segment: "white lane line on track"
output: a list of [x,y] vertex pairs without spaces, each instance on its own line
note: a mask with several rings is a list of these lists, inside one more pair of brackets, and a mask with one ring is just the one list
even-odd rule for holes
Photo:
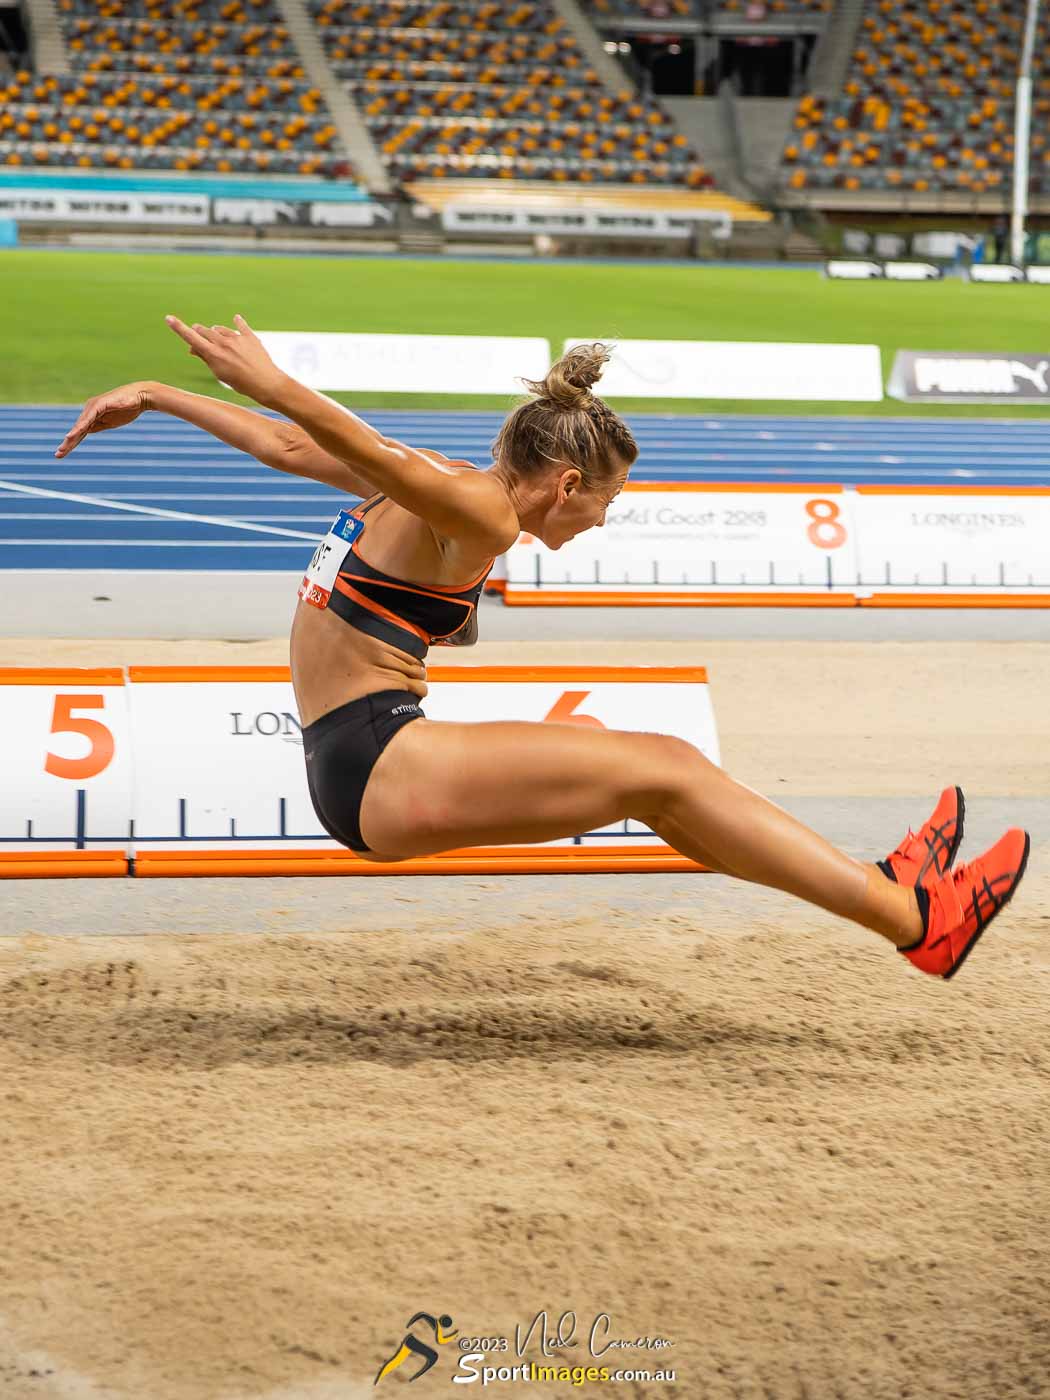
[[[288,502],[300,507],[309,505],[329,507],[333,502],[328,496],[318,497],[308,496],[297,493],[283,494],[255,493],[148,492],[139,494],[133,493],[123,493],[115,499],[125,500],[133,503],[140,499],[147,502],[173,500],[184,504],[188,501],[233,501],[238,503],[247,501]],[[341,496],[337,499],[355,500],[359,498]],[[100,494],[100,499],[107,499]]]
[[[905,461],[947,471],[956,463],[988,464],[991,469],[1020,465],[1048,469],[1050,439],[1044,444],[967,444],[954,447],[942,443],[932,446],[886,441],[868,446],[855,443],[819,448],[809,444],[783,445],[771,452],[767,445],[754,449],[745,444],[708,443],[701,446],[687,442],[639,444],[639,460],[652,469],[689,466],[726,460],[767,472],[782,465],[809,462],[826,466],[830,461],[857,468],[876,464],[887,454],[902,457]],[[81,471],[65,473],[70,477],[116,469],[150,479],[156,471],[209,473],[218,479],[232,479],[251,472],[274,474],[247,456],[225,460],[200,455],[179,457],[160,447],[153,455],[101,454],[80,460]],[[7,453],[0,450],[0,475],[22,474],[30,468],[41,475],[50,472],[54,456],[30,451]],[[479,470],[489,470],[478,454],[469,454],[461,446],[441,448],[432,444],[433,450],[473,462]]]
[[[915,453],[978,452],[989,450],[1000,453],[1045,451],[1050,443],[1050,435],[970,436],[856,435],[838,437],[831,435],[819,438],[841,451],[877,452],[888,449]],[[701,438],[692,434],[635,434],[637,443],[648,452],[664,447],[695,451],[728,450],[796,453],[811,450],[816,439],[811,435],[760,440],[744,434]],[[80,460],[95,461],[100,458],[123,456],[150,463],[159,455],[195,460],[217,461],[232,465],[253,460],[251,454],[217,451],[213,443],[181,444],[162,442],[150,445],[130,444],[119,449],[112,445],[89,452],[79,451]],[[461,436],[442,438],[429,434],[416,436],[414,441],[454,456],[457,452],[479,462],[492,462],[488,446]],[[6,437],[0,449],[4,456],[30,456],[52,459],[51,444],[17,443]]]
[[[726,412],[713,419],[709,413],[692,409],[681,411],[657,410],[631,410],[622,416],[643,429],[671,426],[713,432],[726,430],[833,431],[849,432],[857,428],[871,432],[886,430],[933,432],[1048,430],[1044,421],[1032,418],[927,416],[915,417],[856,415],[770,415]],[[480,431],[502,423],[506,414],[498,410],[400,410],[364,408],[363,412],[379,427],[402,425],[411,428],[430,425],[451,432],[472,426]],[[0,425],[23,422],[33,429],[43,422],[63,423],[80,412],[80,405],[66,407],[47,405],[36,408],[0,405]],[[193,430],[175,421],[162,430],[185,433]],[[280,422],[280,415],[262,413],[263,417]]]
[[[61,472],[42,468],[27,472],[8,472],[7,480],[18,481],[23,477],[32,477],[34,481],[38,479],[82,481],[112,481],[143,484],[144,479],[140,473],[129,474],[125,471],[116,472]],[[148,479],[155,482],[218,485],[263,485],[272,480],[271,476],[261,472],[257,475],[234,477],[167,475],[151,475]]]
[[[937,464],[940,459],[979,461],[992,457],[1002,466],[1012,461],[1045,468],[1050,439],[1045,443],[988,443],[968,442],[963,446],[944,442],[918,445],[912,442],[883,440],[869,444],[853,441],[783,444],[772,449],[767,443],[757,447],[744,442],[707,442],[699,446],[686,439],[649,444],[639,439],[640,448],[649,460],[699,463],[725,459],[758,464],[775,464],[807,458],[813,453],[833,453],[849,464],[860,465],[876,461],[886,452],[903,454],[906,460]],[[82,457],[86,469],[117,465],[125,470],[150,469],[163,457],[172,466],[180,465],[179,458],[190,458],[185,465],[224,473],[244,469],[253,459],[245,454],[232,454],[227,458],[165,447],[162,452],[147,454],[111,450]],[[29,451],[10,451],[0,447],[0,463],[39,462],[42,472],[54,457]]]
[[[952,466],[904,460],[901,464],[881,462],[866,466],[839,459],[781,461],[758,467],[755,463],[726,457],[711,462],[656,460],[633,472],[632,482],[686,481],[700,483],[731,478],[757,484],[784,480],[786,474],[799,483],[837,481],[877,482],[894,475],[949,486],[959,475],[981,474],[992,484],[1013,477],[1046,484],[1050,470],[1044,462],[1013,461],[990,464],[987,460],[955,458]],[[58,484],[87,482],[112,483],[117,499],[127,499],[130,494],[153,497],[140,489],[147,485],[209,486],[220,487],[265,486],[269,479],[263,475],[222,477],[217,476],[130,472],[123,470],[82,473],[52,472],[46,469],[9,469],[4,476],[13,482]],[[141,488],[133,493],[118,490],[122,484]],[[346,493],[335,493],[331,499],[348,498]],[[189,497],[199,493],[187,491]]]
[[[999,454],[1045,452],[1050,446],[1050,434],[971,435],[956,437],[948,435],[871,435],[856,433],[848,436],[824,435],[818,440],[832,444],[837,452],[870,454],[885,450],[904,451],[918,455],[931,454],[992,452]],[[811,450],[816,440],[812,434],[760,439],[751,434],[707,436],[663,432],[650,434],[634,433],[640,448],[647,453],[665,448],[701,452],[725,450],[791,454]],[[89,462],[118,457],[149,464],[160,456],[219,464],[230,468],[254,460],[250,453],[217,450],[213,442],[201,440],[184,444],[163,439],[155,443],[101,444],[91,450],[78,449],[79,460]],[[458,453],[478,462],[491,462],[490,445],[459,435],[448,437],[426,434],[413,436],[415,441],[453,456]],[[27,457],[53,459],[52,442],[23,441],[3,433],[0,457],[17,459]]]
[[135,493],[122,493],[120,498],[133,502],[139,499],[150,502],[172,500],[184,503],[188,501],[233,501],[238,503],[247,501],[290,502],[298,506],[311,505],[329,507],[336,501],[360,499],[353,496],[344,496],[340,493],[318,496],[310,496],[300,492],[281,493],[261,492],[220,493],[200,492],[149,492],[139,495]]
[[[252,455],[231,449],[227,452],[218,452],[210,442],[205,451],[203,438],[200,445],[189,444],[185,446],[166,440],[161,443],[166,455],[176,456],[228,458],[236,461],[253,460]],[[77,453],[80,460],[87,460],[103,455],[136,456],[147,462],[155,459],[140,443],[129,443],[125,446],[98,443],[90,445],[86,451],[82,445]],[[9,450],[12,438],[5,436],[4,445],[0,450],[0,456],[25,456],[26,447],[16,451]],[[50,442],[34,448],[37,452],[53,458],[52,444]]]
[[[200,447],[180,447],[170,444],[163,444],[151,451],[144,451],[130,446],[118,449],[112,446],[92,452],[79,451],[78,460],[87,464],[96,465],[101,461],[120,461],[128,465],[151,466],[161,456],[175,460],[187,459],[194,464],[226,468],[244,468],[246,464],[256,461],[250,454],[232,452],[219,454],[209,445],[205,451]],[[0,448],[0,459],[55,461],[54,453],[45,448],[22,448],[10,451],[6,444]]]
[[[155,540],[139,540],[96,538],[42,538],[22,536],[13,538],[0,538],[0,545],[10,547],[23,547],[31,550],[43,545],[54,545],[70,548],[89,549],[97,547],[131,548],[145,550],[167,547],[182,549],[200,548],[209,549],[288,549],[297,547],[293,542],[266,540],[234,541],[177,539]],[[298,537],[316,543],[318,535]]]
[[[947,420],[943,422],[872,419],[864,420],[798,420],[769,427],[755,419],[712,425],[699,422],[689,414],[645,419],[627,413],[626,418],[639,434],[652,435],[663,433],[703,438],[715,436],[746,437],[755,440],[819,436],[840,437],[848,441],[858,435],[869,437],[896,436],[926,436],[952,438],[1050,435],[1050,425],[1041,420],[1007,421]],[[440,420],[413,422],[383,420],[379,414],[369,414],[370,420],[385,431],[422,430],[446,439],[469,438],[480,443],[487,440],[492,428],[499,426],[503,416],[496,414],[490,424],[450,423]],[[128,429],[120,442],[194,441],[202,436],[201,430],[188,426]],[[0,417],[5,435],[39,442],[54,447],[57,430],[32,421],[20,425]],[[92,436],[80,446],[91,449],[113,439]]]
[[[981,464],[955,469],[949,478],[943,468],[889,467],[883,464],[876,470],[864,470],[832,463],[819,472],[806,472],[804,484],[818,486],[830,484],[874,484],[897,480],[910,484],[927,485],[933,490],[950,490],[955,481],[981,475],[989,491],[993,491],[997,485],[1022,484],[1045,485],[1048,469],[1005,467],[998,471],[990,471]],[[745,465],[723,462],[706,469],[702,475],[681,466],[634,471],[632,479],[635,483],[655,484],[682,481],[694,484],[701,491],[707,483],[731,481],[754,484],[756,474]],[[67,480],[121,483],[142,486],[144,478],[113,473],[72,474],[41,472],[11,473],[7,479],[17,482],[23,477],[54,482]],[[159,475],[153,478],[158,484],[215,485],[239,485],[242,480]],[[243,478],[243,485],[265,485],[266,477]],[[774,482],[785,480],[786,468],[782,468],[768,479]],[[198,493],[188,492],[169,497],[176,500],[194,496]],[[802,481],[801,473],[791,473],[792,481]],[[117,499],[126,500],[131,493],[122,493]],[[153,493],[135,493],[154,499]],[[344,500],[358,499],[346,496]]]
[[[307,533],[278,527],[247,523],[220,517],[205,516],[161,508],[132,504],[127,502],[51,490],[0,479],[0,489],[31,496],[72,501],[111,510],[128,512],[134,514],[186,521],[316,542],[318,537],[316,533]],[[71,543],[68,541],[38,541],[33,543]],[[0,541],[4,543],[18,543],[21,541]]]
[[[874,432],[857,425],[849,431],[840,431],[823,424],[804,431],[769,432],[753,429],[703,432],[680,424],[641,425],[629,423],[638,441],[648,442],[661,437],[704,443],[721,440],[771,443],[804,441],[819,437],[850,443],[855,441],[880,442],[889,439],[900,441],[941,441],[961,445],[971,441],[986,442],[1013,440],[1045,443],[1050,437],[1047,427],[1026,430],[1022,424],[1004,432],[989,430],[973,432],[891,430]],[[449,429],[406,432],[374,424],[389,436],[417,442],[422,438],[446,444],[467,443],[479,451],[487,451],[491,443],[491,433],[463,429],[454,431]],[[191,435],[173,435],[128,436],[120,450],[136,447],[141,451],[157,445],[177,445],[186,451],[206,437],[202,432]],[[0,430],[6,443],[29,444],[48,454],[55,448],[53,435],[15,433],[0,421]],[[117,445],[108,440],[80,444],[79,452],[107,450]],[[211,441],[208,450],[214,452],[223,450]],[[231,447],[227,451],[232,455],[239,450]]]
[[[949,484],[961,471],[978,472],[993,481],[1017,474],[1036,483],[1050,484],[1050,446],[1046,457],[998,460],[991,456],[954,454],[938,461],[920,460],[887,452],[860,462],[843,454],[816,454],[763,461],[724,453],[699,459],[687,453],[679,460],[663,454],[643,454],[643,465],[632,472],[632,481],[718,481],[720,472],[731,472],[735,478],[758,484],[791,478],[800,482],[845,479],[880,482],[889,468]],[[0,464],[0,475],[15,481],[75,484],[96,481],[128,484],[140,488],[153,482],[220,486],[263,485],[266,477],[175,475],[144,470],[120,470],[84,473],[52,473],[24,459]]]
[[[61,575],[80,577],[86,572],[119,575],[118,582],[125,582],[130,574],[146,574],[160,576],[166,579],[187,574],[210,578],[218,575],[224,580],[231,577],[251,579],[262,572],[277,577],[298,579],[301,575],[301,569],[297,570],[294,565],[284,565],[277,563],[274,567],[264,569],[255,567],[237,568],[184,568],[180,565],[166,568],[127,568],[123,566],[92,566],[87,570],[84,565],[33,571],[39,575],[45,572],[48,576]],[[21,567],[0,568],[0,581],[7,577],[24,577],[25,569]],[[5,936],[6,930],[0,924],[0,936]]]
[[[769,420],[744,417],[712,423],[692,414],[643,415],[628,413],[623,416],[641,432],[651,433],[663,431],[695,434],[699,436],[731,434],[772,437],[815,433],[848,437],[859,431],[872,436],[887,433],[956,436],[1025,433],[1046,435],[1050,429],[1045,419],[902,419],[881,418],[855,419],[836,417],[811,419]],[[428,430],[447,436],[483,436],[503,421],[503,414],[495,413],[487,420],[459,420],[450,423],[446,415],[418,421],[385,417],[382,413],[363,410],[372,422],[384,429]],[[157,440],[176,437],[188,440],[201,432],[190,425],[160,423],[126,429],[122,439]],[[35,417],[20,420],[0,415],[0,426],[11,432],[53,442],[60,427]]]
[[[140,447],[144,444],[170,444],[178,442],[190,443],[207,437],[200,429],[186,433],[164,432],[135,432],[124,438],[119,445],[109,439],[85,440],[78,445],[78,452],[100,450],[109,445],[115,450],[125,450],[124,443]],[[4,431],[4,443],[39,443],[42,450],[55,449],[54,434],[49,431]],[[240,451],[231,446],[224,449],[232,454]],[[211,451],[219,450],[213,444]]]
[[[836,432],[846,434],[860,428],[873,433],[882,431],[957,432],[1050,431],[1046,418],[929,416],[904,418],[888,416],[853,417],[846,415],[767,417],[760,415],[725,415],[715,420],[695,412],[651,412],[630,410],[622,415],[645,431],[664,429],[704,433],[739,432],[765,433]],[[370,420],[383,426],[428,427],[447,433],[460,433],[465,430],[480,433],[503,423],[505,415],[497,410],[475,415],[460,415],[448,410],[420,411],[417,416],[363,408]],[[0,405],[0,425],[42,436],[52,435],[79,412],[77,408],[50,416],[38,412],[15,414]],[[200,430],[178,419],[141,420],[123,431],[123,436],[191,435]],[[256,414],[266,422],[288,422],[276,415]]]
[[[877,420],[870,414],[826,414],[750,413],[741,411],[690,410],[673,416],[692,419],[700,424],[737,425],[751,423],[763,425],[823,422],[846,423],[870,423],[883,421],[897,425],[955,423],[972,423],[988,425],[1032,423],[1032,419],[976,415],[972,418],[960,418],[950,414],[921,417],[893,414]],[[497,408],[456,409],[450,408],[417,408],[384,406],[366,410],[375,418],[385,421],[424,421],[429,418],[441,421],[501,421],[505,415]],[[19,417],[37,420],[48,415],[60,418],[79,414],[83,404],[51,404],[0,404],[0,420]],[[634,416],[653,421],[673,415],[668,410],[632,409]],[[277,421],[281,416],[271,411],[255,409],[264,417]],[[683,404],[703,401],[682,400]]]
[[[0,521],[48,521],[57,525],[76,522],[99,523],[102,518],[97,514],[76,513],[60,511],[42,512],[10,512],[0,511]],[[321,526],[331,522],[331,515],[288,515],[280,510],[269,514],[251,514],[240,517],[244,522],[266,522],[276,518]],[[105,518],[107,526],[125,525],[132,527],[141,527],[147,524],[165,524],[165,518],[156,519],[121,518],[113,519]]]

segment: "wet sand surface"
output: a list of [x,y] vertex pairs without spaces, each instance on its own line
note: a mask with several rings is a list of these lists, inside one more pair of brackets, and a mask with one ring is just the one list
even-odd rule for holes
[[[716,642],[632,645],[634,661],[709,665],[726,767],[862,856],[881,855],[925,815],[942,785],[959,781],[969,796],[968,856],[1013,820],[1031,825],[1034,848],[1026,882],[956,981],[924,979],[877,938],[779,894],[704,875],[249,881],[4,882],[0,891],[0,1299],[0,1396],[14,1400],[353,1400],[403,1387],[417,1360],[372,1386],[415,1313],[448,1314],[458,1332],[411,1394],[450,1393],[461,1337],[508,1337],[510,1350],[539,1310],[576,1312],[578,1345],[544,1362],[534,1335],[528,1361],[674,1371],[675,1381],[491,1383],[483,1393],[777,1400],[1006,1397],[1050,1394],[1050,1322],[1047,998],[1050,943],[1050,644]],[[280,660],[282,645],[104,643],[4,645],[6,664]],[[564,644],[478,648],[470,662],[565,660]],[[601,1313],[614,1339],[667,1338],[672,1347],[588,1353],[588,1331]],[[623,660],[617,646],[578,643],[576,661]]]

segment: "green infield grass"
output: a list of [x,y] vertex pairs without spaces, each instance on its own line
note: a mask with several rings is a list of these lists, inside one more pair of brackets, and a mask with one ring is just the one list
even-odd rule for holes
[[[228,255],[151,255],[18,250],[0,254],[0,305],[3,309],[0,349],[0,402],[73,404],[116,384],[136,379],[159,379],[203,392],[223,392],[162,322],[169,311],[189,321],[230,323],[238,311],[259,329],[545,336],[557,348],[566,337],[852,342],[879,343],[887,376],[896,349],[1044,352],[1050,339],[1050,289],[1036,286],[973,286],[954,279],[926,284],[827,282],[815,271],[621,263],[533,264],[492,261]],[[1046,409],[990,406],[908,406],[889,399],[878,405],[697,400],[617,400],[624,411],[856,414],[866,416],[1045,416]],[[464,383],[462,395],[338,395],[355,406],[506,407],[508,400],[474,395]]]

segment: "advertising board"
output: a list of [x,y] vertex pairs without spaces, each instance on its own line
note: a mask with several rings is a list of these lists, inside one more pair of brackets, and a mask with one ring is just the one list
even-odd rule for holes
[[[0,798],[0,876],[123,874],[149,875],[260,874],[391,874],[560,870],[690,870],[698,868],[633,819],[542,844],[474,848],[387,864],[361,859],[330,838],[315,817],[307,786],[301,726],[287,668],[145,668],[122,671],[40,672],[21,670],[0,671],[0,760],[6,779]],[[719,762],[718,738],[703,668],[433,667],[425,707],[427,720],[469,721],[520,720],[674,734]]]

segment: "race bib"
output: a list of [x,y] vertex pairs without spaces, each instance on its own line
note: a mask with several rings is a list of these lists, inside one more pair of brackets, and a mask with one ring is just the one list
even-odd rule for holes
[[364,522],[344,509],[339,514],[331,529],[319,544],[305,572],[297,594],[301,600],[320,609],[327,608],[339,568],[350,545],[363,530]]

